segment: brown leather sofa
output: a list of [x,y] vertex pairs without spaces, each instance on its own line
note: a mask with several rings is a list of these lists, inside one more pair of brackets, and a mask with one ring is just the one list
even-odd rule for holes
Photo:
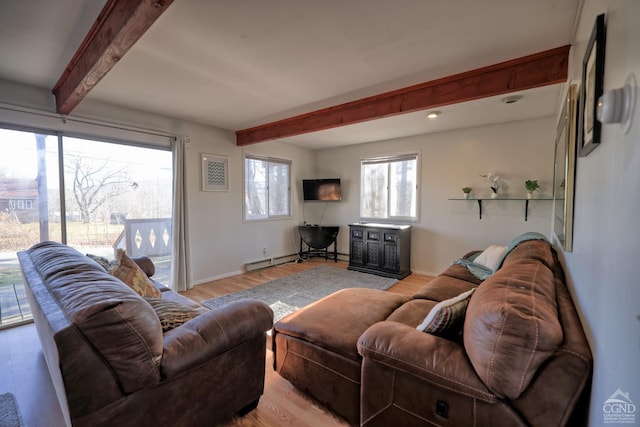
[[[237,414],[243,414],[254,408],[263,392],[266,343],[266,333],[272,326],[273,314],[270,308],[261,302],[245,300],[214,310],[203,307],[154,281],[154,285],[162,291],[162,300],[177,301],[200,312],[196,317],[164,333],[159,319],[151,305],[130,288],[91,259],[68,246],[53,242],[44,242],[18,253],[29,300],[47,364],[67,425],[82,426],[195,426],[214,425]],[[153,274],[153,263],[147,258],[138,263],[147,274]]]
[[[592,356],[577,314],[564,282],[563,272],[554,251],[546,241],[535,239],[515,243],[497,271],[483,282],[462,265],[454,264],[411,297],[388,292],[365,289],[350,289],[338,292],[277,322],[273,333],[274,369],[294,385],[354,425],[371,426],[402,426],[425,425],[452,426],[545,426],[582,425],[592,371]],[[460,334],[441,337],[415,329],[438,302],[458,295],[473,288]]]

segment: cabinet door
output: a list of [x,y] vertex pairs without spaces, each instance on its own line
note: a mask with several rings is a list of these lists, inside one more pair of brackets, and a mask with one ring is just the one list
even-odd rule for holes
[[363,265],[365,256],[364,251],[364,243],[363,238],[364,234],[364,230],[360,228],[352,228],[350,238],[350,246],[349,261],[351,265]]
[[394,272],[398,272],[399,268],[398,255],[398,249],[399,249],[397,244],[399,235],[395,232],[390,232],[386,231],[383,233],[384,241],[382,251],[382,262],[381,267],[385,270]]
[[373,268],[380,268],[382,259],[381,254],[382,247],[381,244],[381,231],[373,229],[366,229],[365,232],[365,266]]

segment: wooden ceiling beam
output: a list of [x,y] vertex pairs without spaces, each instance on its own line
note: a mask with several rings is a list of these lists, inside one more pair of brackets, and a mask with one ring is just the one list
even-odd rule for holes
[[241,146],[328,129],[401,114],[422,110],[559,83],[567,82],[570,45],[542,52],[397,90],[330,107],[236,132],[236,145]]
[[172,4],[174,0],[108,0],[89,32],[62,74],[52,91],[56,99],[56,111],[60,114],[69,114],[151,26],[164,11]]

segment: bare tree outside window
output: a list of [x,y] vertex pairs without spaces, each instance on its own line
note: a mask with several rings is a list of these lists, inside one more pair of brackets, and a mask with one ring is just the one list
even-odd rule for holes
[[387,218],[387,197],[386,199],[388,184],[388,165],[384,163],[378,164],[369,164],[363,165],[362,194],[362,211],[361,216],[367,218]]
[[412,221],[417,219],[417,206],[418,202],[417,183],[418,176],[417,172],[418,158],[417,154],[412,154],[396,157],[364,159],[361,164],[361,217],[369,219],[395,219]]
[[287,164],[281,164],[273,163],[269,169],[269,216],[280,216],[287,215],[289,210],[289,165]]
[[245,219],[250,220],[265,219],[279,217],[288,217],[290,213],[290,171],[291,163],[285,160],[260,158],[248,155],[245,159],[245,180],[244,211]]
[[78,155],[66,155],[65,160],[65,171],[71,182],[73,200],[80,213],[81,221],[86,224],[92,222],[93,215],[110,200],[127,190],[126,185],[131,184],[125,167],[116,167],[116,164],[108,159],[97,160]]
[[392,189],[390,192],[390,216],[395,217],[416,217],[416,208],[415,204],[416,200],[416,184],[415,180],[416,176],[416,160],[406,161],[394,162],[390,164],[390,185]]
[[169,151],[64,136],[63,141],[64,158],[65,217],[69,230],[79,231],[66,237],[71,245],[109,245],[112,254],[115,248],[126,248],[128,255],[164,256],[169,254],[170,225],[172,196],[172,174],[171,155]]
[[266,197],[267,187],[266,182],[267,166],[267,162],[257,159],[246,159],[245,164],[245,215],[247,219],[252,219],[265,218],[267,214],[266,207]]

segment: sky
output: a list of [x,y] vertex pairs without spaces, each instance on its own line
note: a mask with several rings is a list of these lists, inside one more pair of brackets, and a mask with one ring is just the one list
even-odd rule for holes
[[[164,150],[156,150],[118,144],[100,142],[75,138],[63,137],[64,150],[66,154],[81,155],[85,158],[91,158],[103,161],[107,159],[116,161],[120,165],[127,165],[131,179],[140,181],[156,177],[159,167],[170,174],[172,167],[171,152]],[[36,139],[34,133],[3,129],[0,129],[0,174],[8,178],[19,178],[34,179],[37,175]],[[48,188],[58,188],[57,176],[58,166],[57,155],[58,151],[57,136],[49,134],[46,138],[46,153],[49,182]]]

